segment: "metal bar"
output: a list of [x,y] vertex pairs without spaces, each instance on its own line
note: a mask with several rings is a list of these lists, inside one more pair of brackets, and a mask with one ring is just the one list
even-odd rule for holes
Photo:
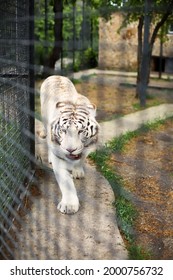
[[[29,42],[30,40],[29,49],[30,56],[29,59],[29,65],[34,65],[34,46],[32,43],[34,39],[34,0],[30,0],[29,3],[29,13],[30,17],[29,26]],[[35,84],[34,77],[34,68],[29,68],[29,73],[30,81],[29,86],[30,84],[30,110],[33,112],[35,112],[35,107],[34,88],[34,82]],[[30,122],[29,127],[30,125],[30,131],[32,135],[35,135],[35,119],[33,116],[33,114],[30,114]],[[36,138],[32,137],[30,139],[30,152],[32,156],[35,156],[35,139]],[[33,169],[34,165],[33,161],[31,161],[31,162],[31,166]]]

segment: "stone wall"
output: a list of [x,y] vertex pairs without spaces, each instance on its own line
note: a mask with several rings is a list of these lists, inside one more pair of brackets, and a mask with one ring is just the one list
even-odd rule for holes
[[[122,13],[117,13],[112,15],[111,19],[108,21],[103,20],[105,19],[100,19],[99,34],[99,68],[104,69],[110,69],[130,71],[136,71],[137,67],[137,23],[130,23],[127,27],[123,28],[118,32],[119,29],[123,21],[123,17]],[[168,35],[169,40],[164,44],[163,49],[163,56],[169,58],[173,57],[173,35]],[[153,51],[153,56],[160,57],[160,40],[158,39],[155,43]],[[166,64],[166,58],[164,62]],[[169,62],[170,65],[170,59]]]

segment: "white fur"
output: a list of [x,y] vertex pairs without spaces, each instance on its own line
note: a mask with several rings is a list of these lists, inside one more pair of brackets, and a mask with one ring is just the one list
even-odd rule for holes
[[[83,164],[86,157],[89,153],[95,149],[95,145],[94,144],[88,147],[84,147],[76,127],[72,122],[67,132],[62,132],[62,140],[61,145],[57,144],[51,131],[51,128],[56,122],[62,114],[63,106],[57,104],[69,103],[75,106],[85,106],[87,109],[91,120],[97,127],[98,125],[95,119],[96,112],[95,108],[86,97],[78,94],[73,84],[68,78],[60,76],[49,76],[43,83],[40,90],[41,102],[41,110],[45,131],[44,136],[47,135],[48,155],[48,159],[52,164],[55,176],[61,190],[62,195],[62,199],[57,208],[63,213],[71,214],[77,212],[79,208],[79,202],[75,186],[72,178],[84,178],[84,173]],[[72,160],[68,158],[69,150],[73,151],[73,157],[80,155],[82,156],[78,159]]]

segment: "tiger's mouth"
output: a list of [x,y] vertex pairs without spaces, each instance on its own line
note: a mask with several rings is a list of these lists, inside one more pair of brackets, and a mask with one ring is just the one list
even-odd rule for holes
[[71,160],[79,160],[81,158],[82,154],[81,153],[76,155],[70,154],[66,155],[67,158]]

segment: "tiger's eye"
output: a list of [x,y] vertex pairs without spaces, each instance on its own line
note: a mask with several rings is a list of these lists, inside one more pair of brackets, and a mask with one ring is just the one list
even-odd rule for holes
[[65,133],[66,135],[66,129],[62,128],[59,129],[59,134]]

